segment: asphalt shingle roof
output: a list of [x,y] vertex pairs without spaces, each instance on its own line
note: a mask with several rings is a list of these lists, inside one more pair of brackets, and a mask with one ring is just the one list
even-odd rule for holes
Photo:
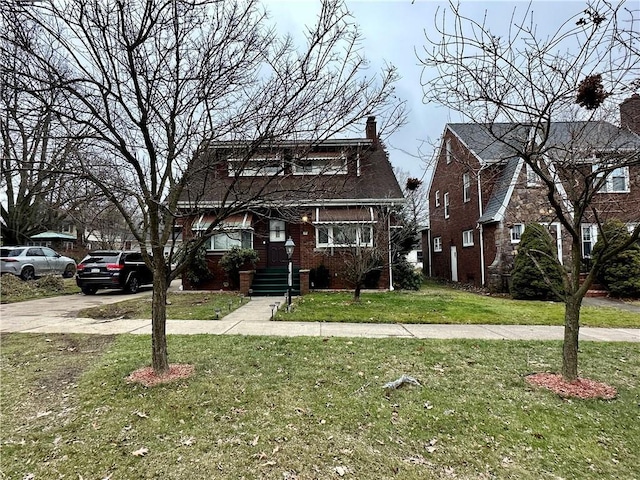
[[[281,175],[266,177],[254,177],[248,176],[235,178],[228,175],[226,168],[226,159],[229,155],[229,150],[224,148],[213,148],[196,163],[191,173],[191,178],[181,198],[181,202],[193,201],[214,203],[227,202],[244,202],[248,199],[253,199],[268,203],[284,202],[293,205],[297,203],[354,202],[369,200],[382,200],[386,202],[404,202],[404,196],[383,146],[363,138],[360,143],[348,138],[342,146],[338,140],[331,140],[330,148],[348,150],[349,174],[313,175]],[[356,175],[356,162],[360,164],[360,175]],[[274,144],[271,151],[278,150],[279,146]],[[320,144],[318,151],[323,150]]]

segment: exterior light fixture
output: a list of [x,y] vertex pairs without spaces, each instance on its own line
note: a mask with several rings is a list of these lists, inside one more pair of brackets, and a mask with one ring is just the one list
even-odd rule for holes
[[291,307],[291,301],[293,273],[292,258],[295,247],[295,244],[290,235],[285,244],[285,249],[287,256],[289,260],[288,265],[288,278],[287,311],[290,311]]
[[291,260],[295,248],[295,244],[291,237],[290,235],[285,244],[284,246],[288,259]]

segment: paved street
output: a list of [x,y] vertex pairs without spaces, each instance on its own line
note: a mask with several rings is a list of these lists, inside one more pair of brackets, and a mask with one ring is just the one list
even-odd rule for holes
[[[390,337],[405,338],[461,339],[466,338],[517,340],[562,340],[564,327],[557,326],[401,324],[378,324],[315,322],[276,322],[270,320],[273,303],[278,299],[271,297],[254,297],[243,306],[220,320],[167,320],[167,334],[263,335],[284,336],[322,336],[384,338]],[[84,308],[116,302],[131,298],[147,297],[152,293],[148,290],[135,295],[128,295],[117,292],[102,291],[92,296],[79,295],[57,297],[5,305],[0,305],[0,332],[59,333],[116,334],[126,333],[135,334],[151,334],[151,323],[149,319],[130,319],[98,320],[78,317],[78,312]],[[579,333],[582,341],[617,341],[640,342],[640,329],[624,328],[597,328],[583,327]]]

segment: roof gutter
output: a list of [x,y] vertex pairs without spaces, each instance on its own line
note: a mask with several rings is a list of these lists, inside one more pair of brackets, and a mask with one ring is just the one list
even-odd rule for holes
[[[366,198],[364,199],[339,199],[315,200],[291,202],[279,201],[268,202],[264,201],[248,202],[244,207],[282,207],[284,202],[291,207],[338,206],[360,206],[380,205],[392,207],[402,205],[406,202],[406,198]],[[201,209],[226,207],[223,202],[215,201],[192,202],[185,201],[178,201],[177,208],[197,208]]]

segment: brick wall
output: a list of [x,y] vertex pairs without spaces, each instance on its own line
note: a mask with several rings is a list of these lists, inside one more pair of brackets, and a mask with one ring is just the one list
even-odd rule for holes
[[[472,283],[477,285],[481,283],[479,231],[476,227],[479,216],[477,182],[478,162],[458,141],[456,137],[447,130],[439,157],[429,195],[429,205],[431,234],[432,276],[451,280],[451,246],[456,248],[458,260],[458,280],[464,283]],[[470,200],[465,202],[463,196],[463,175],[467,171],[470,175]],[[473,246],[463,246],[462,232],[470,229],[473,233]],[[448,191],[450,205],[449,218],[444,218],[444,196]],[[433,252],[433,239],[440,236],[442,243],[442,252]],[[451,162],[447,164],[445,143],[448,139],[451,143]],[[440,205],[435,205],[436,191],[439,191]],[[482,199],[486,202],[484,193]]]

